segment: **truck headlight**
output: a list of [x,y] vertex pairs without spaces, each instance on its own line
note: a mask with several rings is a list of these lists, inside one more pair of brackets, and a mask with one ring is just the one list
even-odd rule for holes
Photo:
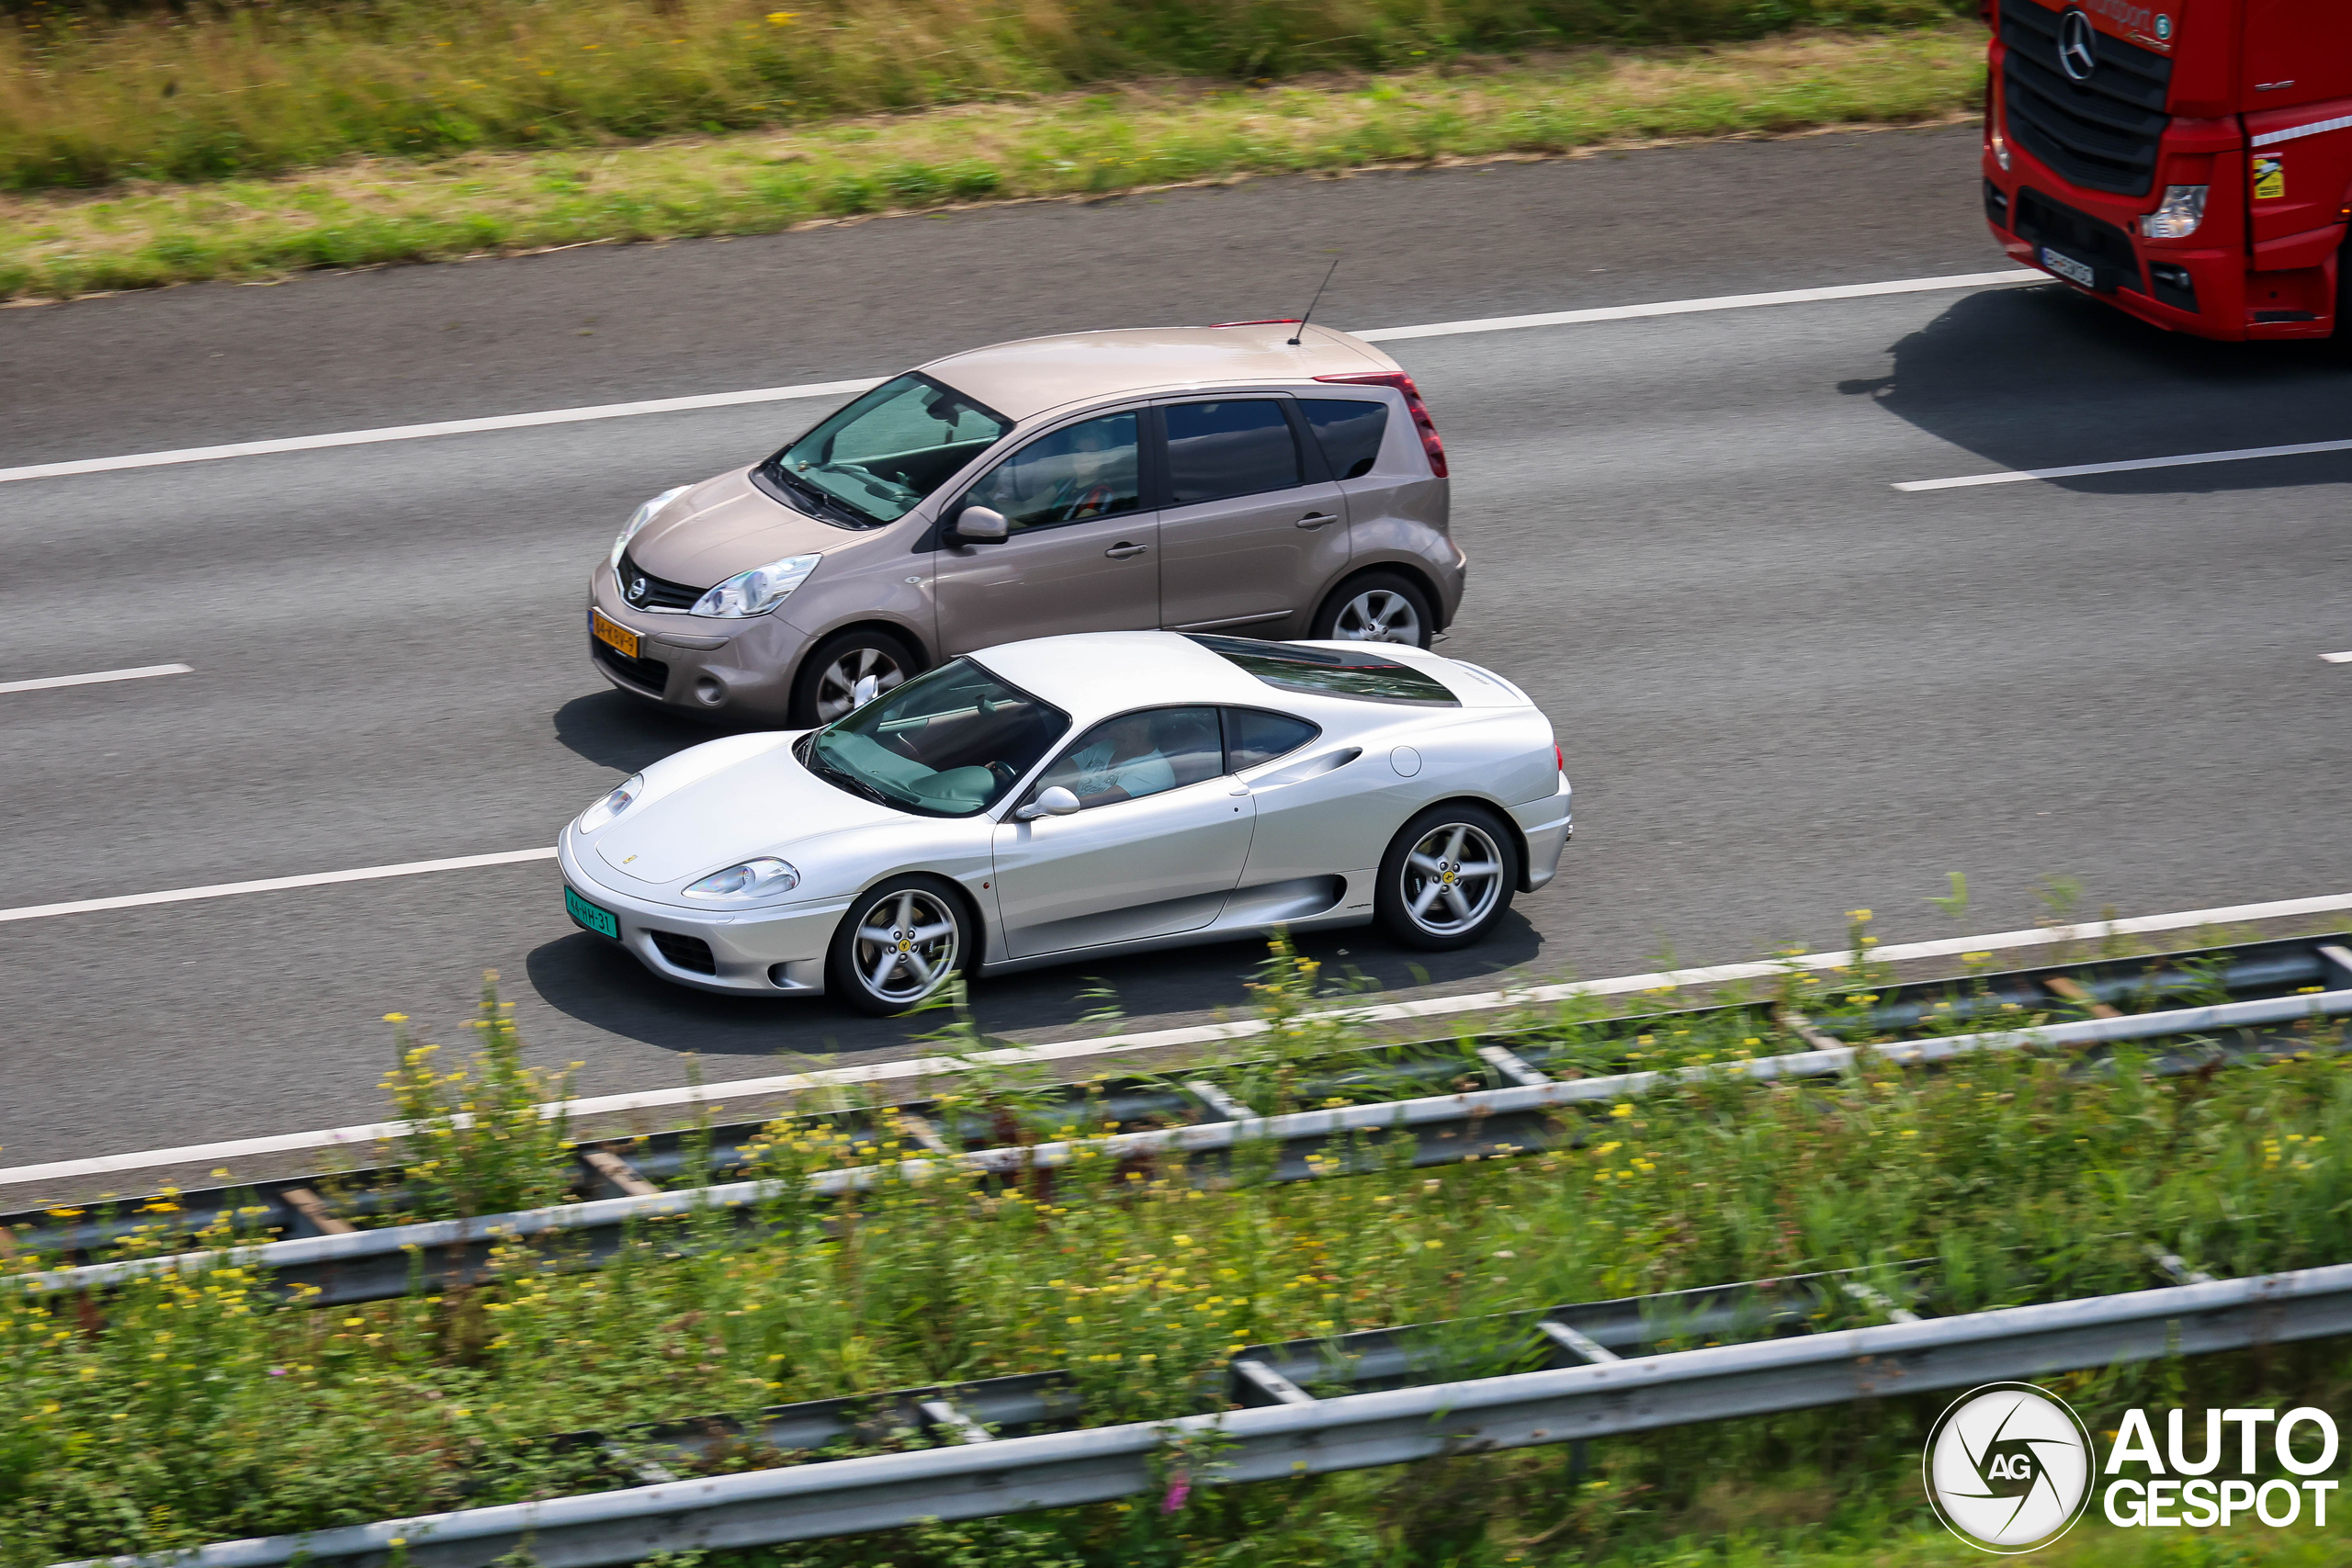
[[2186,186],[2167,186],[2163,200],[2155,210],[2140,218],[2143,235],[2152,239],[2175,240],[2190,237],[2199,227],[2210,187],[2204,185]]
[[822,558],[821,554],[811,553],[785,558],[731,577],[708,590],[691,606],[695,615],[732,618],[762,615],[772,609],[804,581]]

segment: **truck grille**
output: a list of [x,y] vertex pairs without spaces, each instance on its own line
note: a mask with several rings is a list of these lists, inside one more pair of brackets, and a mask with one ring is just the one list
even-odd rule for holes
[[649,930],[647,934],[662,957],[673,965],[683,970],[710,976],[717,974],[713,951],[706,940],[687,935]]
[[2130,196],[2144,196],[2151,188],[2159,142],[2169,119],[2165,112],[2172,61],[2105,34],[2094,34],[2097,64],[2084,83],[2070,80],[2058,63],[2062,14],[2032,0],[2003,0],[2000,32],[2007,51],[2003,77],[2005,118],[2008,138],[2072,183],[2092,189]]
[[665,692],[669,670],[665,662],[642,657],[633,658],[623,654],[605,642],[591,637],[592,655],[624,680],[658,696]]
[[[618,565],[617,581],[624,598],[633,607],[643,609],[686,610],[701,598],[706,590],[664,581],[646,572],[625,552]],[[636,583],[641,581],[645,585],[641,597],[634,592]]]

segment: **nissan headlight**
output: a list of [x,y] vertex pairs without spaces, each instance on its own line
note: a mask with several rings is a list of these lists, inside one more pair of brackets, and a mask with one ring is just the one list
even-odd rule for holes
[[2152,239],[2175,240],[2190,237],[2199,228],[2210,187],[2204,185],[2167,186],[2163,199],[2156,210],[2140,218],[2143,235]]
[[761,615],[772,610],[804,581],[823,558],[818,553],[785,558],[727,579],[704,593],[692,607],[692,614],[703,616],[734,618]]
[[671,502],[686,491],[691,486],[679,486],[667,491],[641,504],[632,514],[612,546],[609,559],[611,566],[617,571],[621,557],[626,547],[638,532]]
[[631,777],[592,806],[581,815],[576,825],[582,833],[593,832],[610,823],[626,810],[642,793],[645,782],[642,773]]
[[788,892],[798,886],[799,876],[796,867],[775,857],[759,857],[708,875],[684,888],[686,897],[709,899],[752,900]]

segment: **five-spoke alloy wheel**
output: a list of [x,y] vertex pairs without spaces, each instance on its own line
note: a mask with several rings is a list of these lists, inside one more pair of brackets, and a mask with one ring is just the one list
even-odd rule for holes
[[1377,919],[1389,935],[1407,945],[1430,951],[1459,949],[1478,942],[1508,908],[1521,876],[1516,840],[1490,809],[1468,802],[1434,806],[1417,816],[1398,832],[1383,859],[1375,897]]
[[865,1012],[886,1017],[908,1010],[933,996],[965,965],[971,944],[967,939],[968,922],[961,898],[944,882],[927,875],[896,877],[865,894],[852,905],[834,938],[828,964],[828,989]]
[[1418,585],[1398,573],[1383,571],[1365,574],[1340,585],[1319,609],[1311,631],[1317,640],[1349,640],[1396,643],[1428,648],[1436,629],[1432,609],[1425,593]]

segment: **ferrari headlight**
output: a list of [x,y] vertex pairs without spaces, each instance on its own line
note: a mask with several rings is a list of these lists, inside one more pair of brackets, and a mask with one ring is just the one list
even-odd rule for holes
[[762,615],[773,609],[804,581],[822,558],[821,554],[807,554],[782,559],[728,579],[705,592],[692,607],[692,615],[732,618]]
[[611,548],[609,562],[616,571],[622,553],[638,532],[671,502],[686,491],[691,486],[679,486],[667,491],[641,504],[633,513],[616,539]]
[[642,792],[645,781],[642,773],[632,776],[588,808],[578,819],[577,827],[582,833],[593,832],[610,823],[626,810]]
[[2140,219],[2142,232],[2148,238],[2171,240],[2183,239],[2193,235],[2200,224],[2210,186],[2168,186],[2159,208]]
[[696,881],[683,890],[687,897],[714,899],[752,899],[787,892],[797,886],[799,879],[797,868],[775,857],[760,857],[726,869]]

